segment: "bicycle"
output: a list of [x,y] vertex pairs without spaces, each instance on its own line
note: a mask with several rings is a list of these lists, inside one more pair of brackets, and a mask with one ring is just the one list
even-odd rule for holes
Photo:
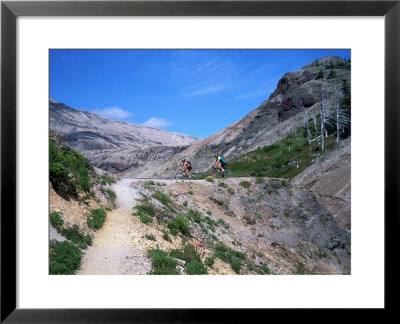
[[231,171],[226,169],[226,165],[224,168],[225,172],[223,173],[220,169],[219,167],[215,166],[213,166],[213,170],[214,176],[215,178],[215,174],[218,173],[221,178],[227,177],[231,177],[229,176],[233,173]]
[[186,179],[184,178],[192,179],[186,175],[188,174],[186,174],[184,169],[181,169],[176,173],[174,178],[177,179]]

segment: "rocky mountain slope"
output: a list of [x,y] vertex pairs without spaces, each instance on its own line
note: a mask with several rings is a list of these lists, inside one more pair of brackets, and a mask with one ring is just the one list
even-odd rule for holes
[[298,71],[286,73],[279,81],[276,89],[266,101],[239,121],[231,125],[215,135],[193,144],[172,158],[161,163],[155,163],[148,168],[131,169],[129,174],[145,176],[156,174],[172,175],[175,171],[180,158],[184,157],[193,162],[196,172],[202,171],[210,167],[216,152],[222,155],[228,160],[260,147],[269,145],[281,139],[298,126],[303,125],[304,121],[304,113],[308,110],[309,116],[319,113],[321,102],[321,92],[322,86],[331,104],[335,86],[340,90],[343,80],[350,82],[350,63],[336,56],[329,56],[309,64]]
[[[133,167],[144,164],[148,160],[155,160],[168,157],[184,149],[188,146],[198,141],[197,138],[187,135],[169,132],[141,125],[132,124],[127,122],[115,121],[90,113],[80,110],[74,109],[53,99],[50,99],[49,107],[50,113],[50,129],[63,136],[64,138],[73,148],[82,153],[96,166],[100,166],[108,170],[116,172],[120,172]],[[143,149],[148,153],[142,153]],[[148,150],[148,148],[156,148]]]
[[291,183],[294,187],[309,190],[318,196],[320,201],[332,215],[340,226],[347,230],[351,230],[351,139],[349,138],[341,142],[336,148],[320,158],[316,162],[301,173],[292,179]]
[[[74,271],[78,274],[146,274],[150,272],[157,274],[318,274],[351,274],[350,191],[350,137],[341,143],[289,182],[280,178],[254,177],[196,180],[181,180],[117,178],[97,169],[93,169],[92,180],[93,191],[89,196],[82,192],[65,198],[50,186],[50,211],[61,217],[64,223],[64,230],[50,228],[50,239],[65,241],[59,234],[65,235],[76,229],[67,242],[82,245],[78,230],[90,235],[90,243],[80,247],[82,256]],[[105,210],[105,220],[100,229],[89,226],[93,212],[99,208]],[[53,171],[58,175],[59,158],[53,160]],[[57,260],[57,267],[53,264],[53,271],[60,269],[63,260],[60,255]],[[59,247],[51,240],[52,251]],[[51,224],[59,225],[58,219]],[[63,150],[71,152],[66,145]]]

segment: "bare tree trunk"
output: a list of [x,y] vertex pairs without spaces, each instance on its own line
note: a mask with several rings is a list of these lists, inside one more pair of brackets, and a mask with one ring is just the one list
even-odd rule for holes
[[314,114],[313,118],[315,129],[315,138],[319,137],[318,136],[317,125],[316,114]]
[[324,114],[323,103],[321,103],[321,108],[320,113],[321,119],[320,117],[321,121],[321,148],[323,152],[325,149],[324,132]]
[[340,103],[338,90],[336,85],[335,87],[335,101],[336,119],[336,123],[337,137],[336,139],[337,145],[340,141],[340,128],[341,124],[340,119]]
[[324,151],[325,149],[325,141],[324,137],[325,133],[325,117],[326,95],[325,90],[326,92],[325,82],[323,82],[321,90],[321,103],[320,112],[321,132],[321,150]]
[[311,140],[311,136],[308,123],[308,114],[305,113],[304,118],[306,128],[307,132],[307,140],[309,146]]

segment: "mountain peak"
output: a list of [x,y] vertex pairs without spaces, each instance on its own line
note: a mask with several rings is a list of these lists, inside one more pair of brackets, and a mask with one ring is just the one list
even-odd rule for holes
[[302,68],[303,69],[314,67],[326,67],[331,65],[333,66],[342,65],[348,62],[344,59],[340,57],[336,56],[327,56],[319,59],[318,59],[307,65]]

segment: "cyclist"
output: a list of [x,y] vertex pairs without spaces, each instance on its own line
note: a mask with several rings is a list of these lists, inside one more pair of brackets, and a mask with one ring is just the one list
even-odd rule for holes
[[187,159],[182,159],[182,166],[179,168],[183,169],[186,174],[190,179],[191,177],[190,172],[192,168],[191,165],[192,164],[188,161],[185,160]]
[[[222,172],[222,177],[224,177],[224,173],[225,173],[224,167],[226,164],[226,160],[221,156],[217,154],[217,155],[214,156],[216,160],[216,161],[212,164],[219,168]],[[215,174],[216,168],[214,168],[212,176],[216,175]]]

